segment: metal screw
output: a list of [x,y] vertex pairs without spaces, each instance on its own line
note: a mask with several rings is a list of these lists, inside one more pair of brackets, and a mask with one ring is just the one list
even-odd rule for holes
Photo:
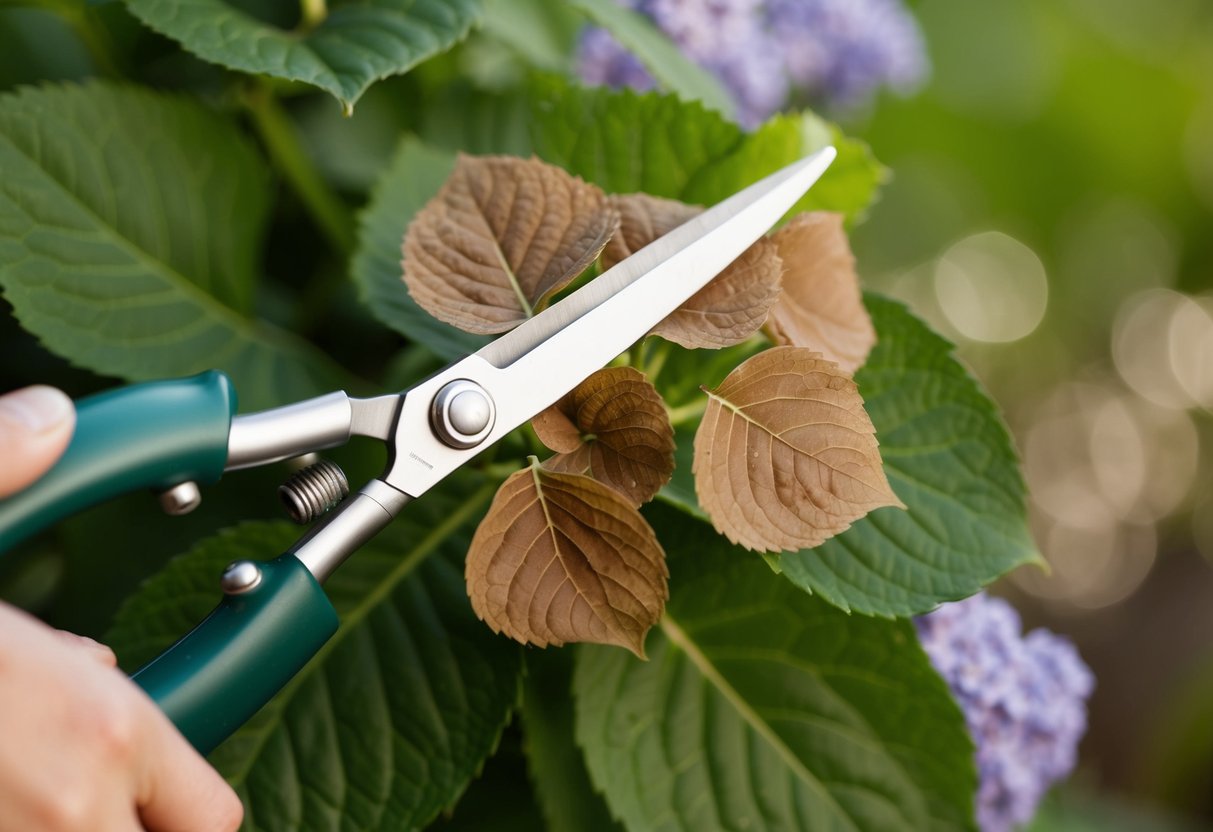
[[487,398],[482,392],[474,390],[466,390],[454,396],[450,402],[449,416],[451,424],[460,433],[471,436],[477,434],[487,426],[492,415],[492,409]]
[[431,409],[431,424],[436,436],[443,442],[452,447],[462,449],[472,448],[484,441],[491,431],[495,420],[495,408],[492,398],[481,386],[467,379],[460,379],[446,384],[435,397]]
[[167,514],[174,516],[187,514],[199,506],[201,502],[201,495],[197,484],[191,481],[186,481],[158,493],[158,499],[163,510]]
[[229,564],[221,576],[220,586],[227,595],[235,595],[247,592],[258,586],[261,581],[262,575],[260,567],[254,562],[247,560],[241,560]]

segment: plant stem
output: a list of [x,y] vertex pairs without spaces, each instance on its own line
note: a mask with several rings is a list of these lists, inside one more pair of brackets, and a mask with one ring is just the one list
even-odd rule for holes
[[640,338],[640,340],[632,344],[632,346],[627,348],[627,365],[641,372],[645,371],[639,368],[644,366],[644,338]]
[[671,351],[671,343],[659,338],[655,338],[653,347],[649,351],[648,360],[643,369],[650,382],[655,384],[658,377]]
[[312,219],[331,244],[343,258],[348,258],[354,248],[354,223],[349,209],[329,187],[309,159],[288,116],[265,84],[257,83],[246,92],[244,102],[252,117],[256,130],[267,148],[276,167],[299,197]]
[[672,425],[676,427],[687,424],[701,418],[706,409],[708,401],[706,396],[681,406],[669,409],[669,416]]

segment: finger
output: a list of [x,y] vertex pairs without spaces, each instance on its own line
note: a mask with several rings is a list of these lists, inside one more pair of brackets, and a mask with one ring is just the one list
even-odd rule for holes
[[70,439],[75,425],[75,412],[73,403],[64,393],[51,387],[37,385],[0,396],[0,458],[6,462],[0,469],[0,497],[7,496],[28,486],[52,466],[62,454]]
[[148,753],[140,755],[145,762],[137,788],[136,801],[141,821],[148,832],[233,832],[239,827],[243,814],[243,806],[234,791],[222,778],[149,701],[148,706]]
[[108,667],[117,667],[116,656],[111,648],[89,637],[61,630],[56,630],[55,634],[72,647],[81,648],[88,652],[96,660]]

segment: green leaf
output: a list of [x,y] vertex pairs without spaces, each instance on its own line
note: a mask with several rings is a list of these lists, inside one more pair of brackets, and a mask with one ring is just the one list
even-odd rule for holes
[[532,139],[536,154],[614,193],[642,192],[709,206],[832,141],[839,150],[839,158],[794,210],[835,210],[855,219],[871,203],[886,173],[861,142],[844,137],[840,131],[811,115],[776,116],[750,134],[696,103],[683,102],[672,95],[574,87],[550,77],[539,77],[532,83]]
[[460,798],[452,813],[445,813],[426,828],[429,832],[542,832],[545,828],[542,815],[526,775],[526,762],[515,730],[508,730],[492,757],[487,760],[484,768]]
[[620,832],[621,828],[611,817],[601,795],[591,785],[582,754],[574,742],[574,712],[570,692],[573,668],[573,650],[563,649],[532,652],[528,655],[521,711],[525,733],[525,747],[529,772],[542,808],[548,832]]
[[995,406],[952,354],[952,346],[895,302],[870,294],[864,297],[878,334],[878,343],[855,378],[875,427],[889,483],[909,509],[878,509],[840,535],[815,549],[779,555],[778,562],[786,578],[845,610],[884,616],[906,616],[924,612],[944,601],[964,598],[1021,563],[1041,562],[1026,523],[1025,489],[1010,438]]
[[[262,830],[325,830],[337,828],[418,828],[453,804],[496,745],[520,692],[521,650],[490,633],[473,615],[464,590],[462,560],[475,520],[487,504],[492,487],[469,488],[465,479],[427,494],[380,536],[360,549],[327,583],[326,589],[342,620],[339,631],[273,701],[211,755],[211,761],[239,792],[246,805],[246,827]],[[266,558],[284,550],[300,533],[285,523],[248,523],[207,540],[146,583],[120,610],[108,639],[129,669],[163,650],[208,612],[216,600],[216,574],[232,558]]]
[[358,241],[351,271],[363,301],[377,318],[391,328],[424,345],[443,357],[454,360],[476,350],[488,340],[467,334],[432,317],[421,309],[409,295],[402,278],[401,249],[404,232],[413,215],[437,192],[454,167],[453,153],[428,147],[411,136],[402,141],[387,172],[373,191],[369,205],[360,216]]
[[614,649],[580,648],[575,672],[576,730],[594,783],[602,789],[613,812],[630,828],[649,830],[720,829],[971,830],[976,773],[962,714],[918,644],[911,623],[852,617],[790,586],[750,554],[729,545],[707,525],[664,505],[646,512],[668,551],[673,592],[664,619],[647,643],[648,663]]
[[711,204],[724,198],[784,166],[829,144],[837,148],[838,156],[823,176],[789,213],[818,210],[836,211],[845,214],[852,224],[863,215],[877,196],[879,187],[887,180],[887,169],[876,161],[867,145],[861,141],[846,137],[838,127],[808,112],[801,114],[777,115],[756,129],[732,155],[699,177],[682,197],[683,201]]
[[695,178],[745,146],[745,139],[741,129],[696,103],[683,102],[673,95],[639,94],[629,90],[590,89],[573,86],[547,75],[533,81],[532,141],[537,155],[614,193],[645,192],[659,197],[680,198],[692,187]]
[[520,93],[492,93],[483,91],[466,84],[452,84],[443,89],[442,94],[428,99],[417,132],[425,143],[435,148],[481,155],[502,154],[524,157],[532,155],[528,121],[529,107],[525,95]]
[[[821,135],[810,135],[807,145],[801,117],[778,117],[751,135],[698,104],[685,102],[674,96],[576,87],[550,75],[534,78],[526,100],[509,96],[489,97],[456,85],[431,108],[420,126],[426,143],[406,137],[360,218],[359,239],[352,272],[364,301],[383,323],[448,359],[456,359],[485,342],[432,319],[410,299],[401,279],[400,248],[405,228],[413,216],[437,191],[453,167],[453,150],[521,155],[531,152],[613,192],[641,192],[707,204],[715,203],[821,145]],[[871,200],[882,169],[869,155],[827,174],[803,206],[856,213]],[[840,145],[844,156],[860,145],[845,139]]]
[[729,117],[735,113],[734,101],[711,73],[688,58],[647,18],[631,9],[623,8],[613,0],[571,0],[571,5],[580,10],[592,21],[607,30],[622,46],[635,55],[662,87],[686,100],[699,102],[708,108]]
[[208,61],[237,70],[311,84],[335,96],[348,114],[361,94],[376,80],[404,73],[422,60],[445,51],[465,37],[482,12],[480,0],[335,0],[320,21],[305,21],[289,30],[255,18],[237,3],[224,0],[125,0],[131,12],[151,28],[181,43],[185,49]]
[[830,169],[797,206],[797,210],[829,210],[846,213],[850,225],[863,217],[877,197],[880,187],[887,183],[890,177],[889,170],[877,161],[867,143],[860,140],[847,137],[838,126],[828,123],[811,113],[801,115],[801,128],[803,145],[807,152],[832,143],[839,153]]
[[243,407],[255,409],[307,397],[342,385],[343,372],[303,340],[251,316],[260,243],[267,215],[269,190],[264,163],[230,123],[188,100],[110,84],[30,88],[0,98],[0,286],[22,324],[51,350],[88,369],[134,381],[189,374],[213,367],[227,371],[236,383]]

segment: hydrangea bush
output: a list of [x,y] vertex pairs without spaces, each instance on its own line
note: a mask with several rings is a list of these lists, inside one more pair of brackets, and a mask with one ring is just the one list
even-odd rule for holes
[[[976,592],[1015,567],[1040,561],[1026,523],[1025,490],[998,408],[955,358],[951,346],[902,305],[860,289],[845,230],[862,219],[885,171],[862,144],[803,107],[856,107],[881,87],[906,92],[927,71],[920,31],[897,0],[631,0],[639,18],[606,1],[377,0],[366,5],[307,0],[303,7],[125,0],[45,13],[65,15],[71,61],[32,80],[0,65],[0,289],[12,310],[6,331],[31,358],[0,369],[5,383],[56,382],[78,396],[121,382],[185,375],[213,367],[230,374],[245,412],[285,404],[342,387],[360,395],[402,388],[484,343],[422,310],[403,280],[402,240],[460,166],[459,153],[519,157],[607,208],[641,204],[686,216],[832,141],[840,154],[771,244],[797,268],[756,270],[783,276],[784,314],[715,350],[645,338],[614,363],[629,383],[648,383],[672,462],[633,525],[644,526],[668,598],[630,645],[648,661],[604,644],[527,648],[491,631],[468,600],[467,555],[495,492],[531,456],[546,456],[535,429],[516,432],[409,507],[378,539],[368,542],[325,585],[342,627],[288,687],[209,758],[244,798],[247,829],[998,829],[1023,819],[1047,786],[1071,767],[1091,678],[1062,642],[1019,626],[997,603],[980,599],[945,608],[919,621],[920,649],[913,618]],[[130,671],[180,637],[214,606],[218,574],[229,560],[275,556],[301,531],[274,517],[268,476],[238,473],[208,491],[200,510],[186,521],[156,516],[152,506],[124,500],[70,521],[47,541],[62,565],[51,622],[105,637]],[[759,422],[766,388],[735,396],[745,377],[728,376],[754,361],[766,367],[778,338],[802,338],[790,367],[862,402],[867,455],[893,496],[829,529],[828,539],[761,553],[763,536],[731,544],[712,525],[713,505],[700,504],[695,432]],[[573,79],[529,73],[485,89],[462,72],[484,55],[463,41],[472,32],[515,50],[532,35],[595,22],[565,43],[588,86]],[[812,488],[790,488],[786,470],[757,467],[749,518],[778,518],[775,490],[813,502]],[[360,482],[381,470],[382,450],[355,445],[331,452]],[[805,483],[827,462],[813,418],[795,427],[811,466],[795,464]],[[572,449],[603,440],[567,412],[558,438]],[[361,191],[332,159],[365,158],[374,187]],[[567,278],[577,286],[603,269],[591,252]],[[846,343],[839,316],[862,322],[863,350]],[[554,544],[570,574],[587,574],[565,543]],[[372,84],[383,94],[365,118],[358,101]],[[720,477],[715,514],[741,508],[720,497],[733,477]],[[986,624],[950,623],[965,610],[987,611]],[[428,221],[461,224],[441,200]],[[597,579],[622,566],[607,553]]]

